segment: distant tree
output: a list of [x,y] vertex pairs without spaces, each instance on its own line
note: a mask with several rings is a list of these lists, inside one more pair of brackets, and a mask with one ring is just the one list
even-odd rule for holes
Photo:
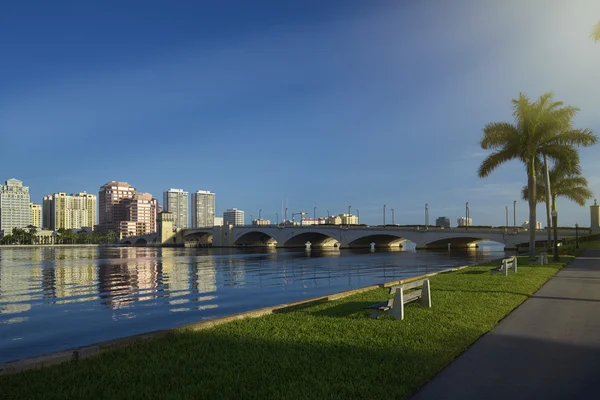
[[37,230],[35,227],[30,227],[32,228],[29,228],[27,233],[28,241],[31,243],[29,244],[34,244],[36,237]]
[[117,240],[117,236],[115,232],[111,230],[108,230],[105,235],[106,243],[112,243],[110,244],[116,243]]
[[7,234],[0,239],[0,244],[5,245],[12,244],[16,241],[13,235],[11,234]]
[[538,171],[543,165],[543,157],[546,156],[555,162],[559,162],[565,165],[575,165],[579,163],[579,154],[576,146],[591,146],[597,142],[597,138],[590,129],[573,129],[570,122],[579,109],[569,106],[564,106],[562,102],[554,102],[552,93],[545,93],[536,101],[532,102],[525,94],[521,93],[517,99],[513,99],[513,114],[515,118],[515,123],[501,122],[488,123],[483,130],[484,134],[479,145],[485,150],[493,150],[492,154],[488,155],[481,164],[478,171],[480,177],[486,177],[498,167],[508,161],[516,159],[522,162],[526,168],[528,178],[529,220],[529,242],[530,258],[535,259],[535,250],[537,182]]

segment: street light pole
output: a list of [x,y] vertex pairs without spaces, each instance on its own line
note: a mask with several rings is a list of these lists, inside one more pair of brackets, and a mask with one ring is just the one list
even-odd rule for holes
[[428,204],[427,202],[425,205],[425,230],[428,230],[429,221]]
[[357,212],[357,225],[361,224],[360,223],[360,215],[358,207],[356,210]]
[[469,222],[469,204],[467,200],[466,205],[466,213],[465,211],[466,216],[465,225],[465,229],[468,230]]
[[386,209],[386,204],[384,204],[383,207],[383,225],[385,228],[386,223],[385,225]]
[[327,211],[328,220],[327,223],[329,223],[330,214],[329,210],[325,210]]
[[276,225],[279,225],[279,216],[277,212],[276,213]]
[[262,209],[259,209],[259,218],[257,219],[261,220],[261,217]]
[[578,234],[578,223],[575,224],[576,232],[576,249],[579,249]]
[[558,253],[558,246],[557,235],[558,237],[557,230],[557,221],[558,213],[556,209],[555,208],[552,212],[552,222],[554,230],[554,253],[553,260],[556,261],[560,261],[560,259]]
[[392,208],[391,207],[392,221],[392,225],[396,225],[395,224],[394,209]]
[[287,223],[287,217],[288,209],[286,206],[285,211],[285,217],[284,224]]
[[508,213],[508,206],[505,206],[506,216],[506,224],[505,233],[508,229],[509,218]]
[[516,202],[517,204],[516,200],[514,200],[513,205],[513,230],[516,234]]
[[317,224],[316,217],[316,207],[314,207],[313,212],[313,225],[316,225]]

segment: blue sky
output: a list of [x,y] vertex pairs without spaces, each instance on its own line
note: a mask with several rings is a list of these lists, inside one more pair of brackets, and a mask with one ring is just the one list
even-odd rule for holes
[[[362,223],[381,223],[383,203],[395,210],[396,223],[423,223],[425,202],[429,204],[431,222],[438,216],[459,217],[467,200],[475,224],[504,224],[504,205],[512,205],[526,179],[524,168],[515,161],[503,166],[485,180],[475,174],[485,154],[478,146],[484,124],[493,121],[512,121],[510,100],[522,91],[534,98],[552,89],[557,99],[582,108],[574,124],[600,131],[600,44],[589,40],[592,27],[600,17],[600,2],[595,0],[417,1],[341,1],[325,2],[161,2],[157,1],[17,2],[0,6],[0,179],[19,178],[30,187],[33,201],[40,202],[43,195],[57,191],[94,193],[109,180],[122,180],[162,200],[162,192],[169,188],[215,191],[218,212],[233,206],[251,215],[274,219],[284,199],[291,210],[312,212],[315,205],[319,216],[359,208]],[[600,147],[582,150],[582,166],[594,193],[600,196]],[[589,208],[559,200],[560,223],[589,225]],[[517,222],[528,220],[526,202],[517,201]]]

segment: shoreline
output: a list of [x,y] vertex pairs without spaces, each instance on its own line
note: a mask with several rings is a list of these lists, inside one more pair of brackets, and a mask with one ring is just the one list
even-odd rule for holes
[[[196,331],[206,329],[237,320],[262,317],[268,315],[336,300],[360,293],[401,284],[416,280],[428,278],[437,275],[461,270],[474,265],[464,265],[434,272],[382,283],[311,298],[294,302],[281,304],[191,323],[171,328],[148,332],[104,341],[68,349],[0,363],[0,376],[9,375],[28,370],[40,369],[70,361],[74,361],[95,356],[111,350],[131,345],[137,342],[157,339],[173,333],[188,331]],[[499,261],[498,258],[489,262]]]

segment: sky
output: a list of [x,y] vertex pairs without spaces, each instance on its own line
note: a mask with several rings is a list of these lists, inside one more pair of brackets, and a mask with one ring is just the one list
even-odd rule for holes
[[[474,225],[504,225],[505,208],[517,200],[517,223],[528,220],[527,204],[518,198],[527,174],[517,160],[503,165],[485,180],[477,177],[477,168],[487,153],[478,146],[485,123],[512,120],[511,100],[523,92],[534,98],[553,90],[556,99],[581,108],[573,123],[579,128],[589,128],[600,134],[600,44],[590,40],[591,29],[600,18],[599,0],[558,0],[352,1],[176,1],[32,1],[0,4],[0,181],[16,177],[30,187],[32,201],[41,203],[43,195],[56,192],[98,192],[100,186],[111,180],[125,181],[162,201],[162,193],[170,188],[215,192],[217,214],[232,206],[246,211],[246,217],[281,218],[282,201],[293,212],[304,211],[319,216],[360,210],[360,223],[381,224],[386,203],[388,224],[394,208],[395,224],[423,224],[425,203],[429,204],[430,222],[447,215],[453,223],[464,214],[467,200]],[[582,167],[594,194],[600,196],[600,145],[581,150]],[[590,225],[589,208],[559,199],[559,225]],[[543,221],[543,206],[538,206],[538,220]]]

